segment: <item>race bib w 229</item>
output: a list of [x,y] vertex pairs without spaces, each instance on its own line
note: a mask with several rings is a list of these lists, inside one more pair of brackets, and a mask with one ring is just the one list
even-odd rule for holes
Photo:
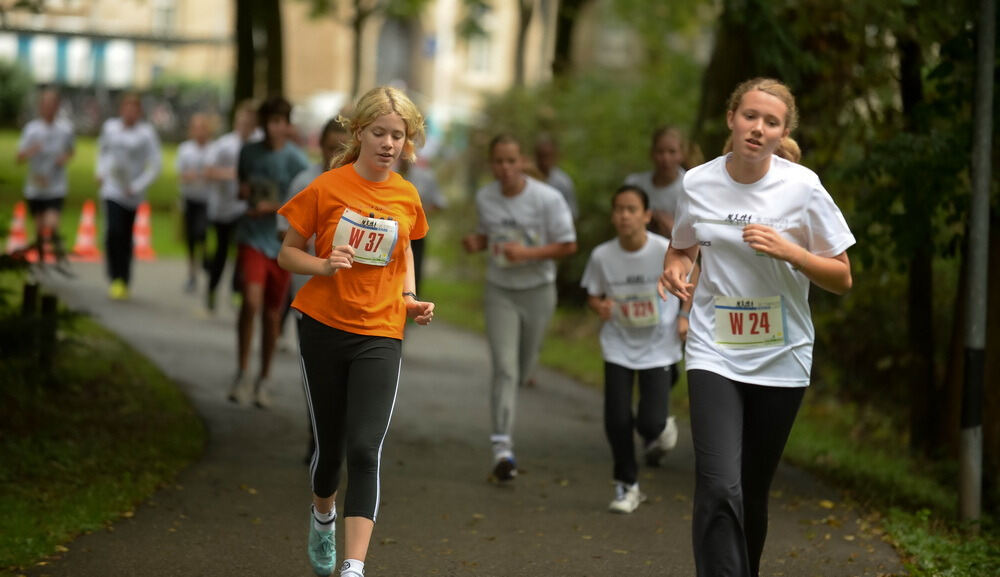
[[735,347],[744,348],[780,346],[785,344],[784,314],[781,296],[767,297],[728,297],[716,296],[715,301],[715,328],[716,344],[726,347]]
[[640,328],[656,326],[660,323],[659,297],[654,292],[649,294],[631,295],[615,298],[614,316],[620,326],[631,328]]
[[355,249],[354,262],[376,266],[385,266],[390,262],[392,252],[398,238],[398,222],[394,220],[377,218],[371,216],[366,217],[347,207],[341,217],[334,234],[333,246],[351,245]]

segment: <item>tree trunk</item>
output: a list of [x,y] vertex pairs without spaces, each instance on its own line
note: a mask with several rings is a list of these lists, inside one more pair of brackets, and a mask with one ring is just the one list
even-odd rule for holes
[[963,246],[956,295],[953,308],[950,342],[947,356],[944,389],[944,394],[938,406],[942,416],[936,424],[937,428],[933,433],[939,438],[951,457],[958,458],[962,395],[964,386],[965,356],[965,340],[966,294],[968,281],[967,276],[968,259],[967,246]]
[[[917,242],[909,260],[908,323],[909,334],[908,373],[910,396],[910,448],[916,453],[930,455],[941,446],[934,434],[940,414],[939,392],[936,386],[933,329],[933,253],[930,238]],[[920,108],[924,100],[922,77],[923,60],[920,46],[912,29],[908,29],[899,35],[900,79],[900,91],[903,108],[904,129],[914,133],[924,130],[925,124],[920,121]],[[906,211],[911,217],[910,226],[919,231],[932,231],[932,215],[922,206],[907,206]]]
[[556,19],[556,34],[552,70],[554,76],[559,77],[567,75],[572,70],[572,56],[573,38],[575,27],[582,9],[590,0],[561,0],[559,4]]
[[[932,314],[933,308],[933,259],[929,245],[918,245],[909,261],[908,322],[909,331],[908,376],[910,391],[910,445],[912,451],[927,455],[940,446],[933,433],[937,428],[938,411],[942,408],[935,385],[935,374],[933,324]],[[930,217],[921,213],[913,222],[921,230],[930,230]]]
[[267,84],[266,89],[269,96],[284,96],[283,34],[281,13],[279,0],[268,0],[264,3],[263,10],[264,25],[266,32],[266,39]]
[[236,58],[233,101],[230,113],[230,121],[232,121],[237,107],[240,102],[254,97],[254,81],[255,51],[253,43],[253,23],[252,4],[245,2],[234,2],[235,12]]
[[525,58],[527,35],[533,14],[534,10],[534,0],[519,0],[518,4],[519,8],[519,16],[517,40],[515,54],[514,85],[518,87],[524,86],[525,82]]
[[731,92],[740,82],[758,75],[763,71],[757,70],[752,45],[748,37],[746,20],[734,1],[727,1],[718,22],[714,48],[710,61],[702,77],[702,94],[696,119],[692,132],[692,141],[697,143],[707,158],[713,158],[720,154],[729,131],[724,121],[727,101]]
[[360,92],[360,85],[362,58],[363,33],[365,24],[372,11],[363,6],[363,0],[355,0],[354,5],[354,15],[351,22],[353,37],[352,73],[350,89],[351,99],[352,102],[356,101]]

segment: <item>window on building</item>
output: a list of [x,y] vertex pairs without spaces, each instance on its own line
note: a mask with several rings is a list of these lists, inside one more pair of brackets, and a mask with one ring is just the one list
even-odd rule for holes
[[176,25],[176,0],[154,0],[152,7],[152,14],[153,20],[152,25],[153,33],[160,35],[168,35],[174,32]]
[[494,15],[488,12],[479,16],[478,22],[483,32],[471,37],[468,41],[467,64],[468,71],[473,74],[487,75],[492,73],[494,69],[493,63],[495,50],[494,41],[496,25]]

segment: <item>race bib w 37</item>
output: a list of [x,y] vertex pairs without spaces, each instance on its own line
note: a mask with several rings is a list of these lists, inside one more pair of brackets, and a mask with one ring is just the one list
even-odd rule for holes
[[355,249],[354,262],[377,266],[385,266],[391,261],[391,255],[398,238],[398,222],[394,220],[371,217],[365,217],[347,207],[341,217],[334,234],[333,246],[351,245]]

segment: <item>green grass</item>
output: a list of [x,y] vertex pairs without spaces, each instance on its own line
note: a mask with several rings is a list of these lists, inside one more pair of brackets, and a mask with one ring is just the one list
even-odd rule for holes
[[[0,360],[0,467],[0,574],[33,564],[44,557],[57,553],[65,542],[82,533],[101,530],[172,479],[176,473],[201,455],[206,437],[203,424],[179,390],[162,372],[130,347],[85,317],[76,317],[60,330],[59,347],[49,384],[43,384],[29,355]],[[9,287],[16,281],[16,274],[0,274],[0,284]]]
[[[176,144],[164,143],[162,148],[163,162],[160,175],[146,193],[150,204],[152,216],[151,222],[153,247],[159,256],[181,256],[185,254],[182,238],[178,180],[175,168]],[[96,162],[96,140],[92,138],[78,138],[75,155],[68,166],[69,191],[62,217],[60,231],[71,247],[75,238],[82,205],[88,198],[98,203],[98,227],[100,244],[100,233],[103,229],[103,208],[100,202],[94,174]],[[15,163],[19,133],[8,130],[0,130],[0,234],[5,237],[15,203],[23,199],[23,187],[27,165]],[[33,224],[27,223],[29,238],[33,238]]]

